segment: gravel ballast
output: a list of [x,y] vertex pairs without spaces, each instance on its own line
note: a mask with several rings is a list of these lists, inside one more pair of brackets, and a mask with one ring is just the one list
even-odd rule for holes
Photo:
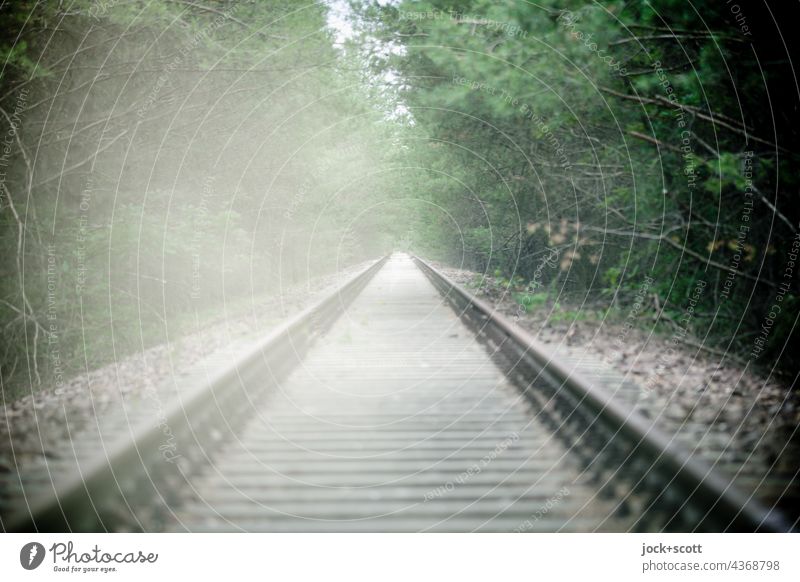
[[41,464],[47,458],[54,458],[74,434],[97,419],[119,411],[123,402],[142,397],[155,386],[187,373],[200,362],[232,342],[246,342],[264,335],[283,321],[333,290],[367,266],[368,262],[346,268],[336,273],[312,279],[306,283],[283,289],[280,294],[253,302],[244,313],[232,314],[167,344],[158,345],[67,380],[57,387],[45,387],[0,407],[0,473],[22,472]]
[[[665,432],[678,436],[698,450],[714,448],[715,458],[749,465],[747,475],[778,476],[786,480],[789,497],[796,495],[797,461],[800,457],[796,430],[800,424],[800,401],[790,385],[702,347],[702,339],[689,338],[677,345],[669,334],[652,332],[641,322],[632,327],[621,321],[593,319],[569,319],[559,315],[559,308],[545,305],[526,313],[497,281],[479,273],[437,265],[444,273],[531,333],[556,354],[600,360],[642,388],[636,411],[654,420]],[[57,457],[75,434],[94,420],[119,411],[123,403],[141,397],[154,386],[186,374],[201,361],[235,342],[246,342],[262,336],[290,316],[308,306],[366,267],[366,262],[325,277],[321,277],[250,306],[246,313],[228,316],[170,344],[159,345],[71,379],[56,388],[43,389],[0,407],[0,473],[22,472],[42,465],[45,460]],[[157,530],[155,520],[148,530]]]
[[[636,410],[692,452],[726,468],[748,490],[769,504],[777,503],[795,516],[800,465],[800,397],[789,383],[721,351],[718,346],[705,346],[702,339],[676,332],[653,331],[653,319],[640,318],[632,326],[623,313],[619,321],[586,312],[583,319],[565,315],[582,311],[577,306],[544,304],[527,312],[514,300],[512,292],[492,276],[433,263],[441,272],[529,332],[553,353],[580,360],[587,359],[602,363],[640,387]],[[786,484],[777,489],[767,482]]]

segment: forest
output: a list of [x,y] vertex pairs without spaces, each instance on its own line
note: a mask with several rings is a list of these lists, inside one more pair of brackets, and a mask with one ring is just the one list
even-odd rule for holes
[[312,285],[315,277],[397,250],[490,275],[529,310],[554,305],[575,317],[590,312],[671,334],[753,367],[793,377],[798,367],[797,332],[800,244],[798,191],[798,82],[792,63],[797,35],[782,35],[780,23],[796,21],[790,3],[649,1],[480,0],[325,2],[197,0],[20,0],[0,5],[2,71],[0,179],[0,325],[3,337],[0,364],[4,400],[48,386],[136,351],[174,340],[214,320],[254,308],[258,299],[294,285]]

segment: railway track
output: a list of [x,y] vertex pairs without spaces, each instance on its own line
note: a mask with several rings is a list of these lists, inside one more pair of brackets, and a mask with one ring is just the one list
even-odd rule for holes
[[524,332],[420,259],[395,255],[381,260],[247,350],[235,345],[192,375],[74,437],[59,457],[28,475],[5,477],[0,517],[6,530],[164,529],[174,531],[789,531],[793,521],[752,492],[782,484],[760,481],[755,488],[742,487],[741,468],[699,455],[636,411],[636,387],[602,366],[555,357]]

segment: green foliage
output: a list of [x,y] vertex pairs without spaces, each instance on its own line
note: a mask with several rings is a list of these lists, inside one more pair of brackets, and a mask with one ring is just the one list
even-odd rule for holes
[[514,300],[523,307],[526,312],[532,311],[544,305],[548,301],[549,294],[540,292],[541,293],[518,293],[514,295]]
[[[498,283],[516,291],[518,275],[575,304],[613,301],[613,305],[630,305],[640,292],[644,276],[653,278],[646,292],[657,296],[666,313],[682,317],[698,280],[708,281],[708,289],[700,298],[690,325],[705,337],[726,341],[736,329],[757,328],[772,299],[772,291],[800,219],[800,210],[788,194],[797,183],[797,103],[781,86],[781,78],[794,78],[772,22],[760,11],[748,11],[751,35],[745,35],[727,3],[704,5],[700,11],[678,0],[591,3],[546,1],[537,3],[432,0],[385,5],[372,2],[361,12],[365,38],[382,38],[401,48],[370,58],[375,76],[390,73],[404,80],[397,94],[414,119],[414,131],[436,146],[416,148],[415,159],[421,168],[446,168],[450,179],[419,183],[420,194],[451,218],[437,228],[418,229],[413,236],[419,250],[455,248],[473,269],[497,273]],[[776,124],[768,117],[777,110],[785,117],[777,136],[759,135]],[[790,340],[790,329],[781,326],[775,346]],[[780,157],[769,142],[776,139],[785,148]],[[731,268],[737,273],[733,285],[724,286]],[[541,266],[550,249],[558,249],[558,255]],[[519,289],[517,298],[525,304],[531,297]],[[713,318],[719,308],[729,316]],[[747,341],[731,342],[744,350]]]
[[367,92],[353,57],[336,48],[326,24],[327,8],[319,3],[300,8],[290,0],[266,0],[262,2],[101,2],[78,0],[67,3],[17,2],[0,11],[4,32],[3,109],[12,117],[13,128],[1,120],[4,135],[16,136],[3,169],[0,242],[6,251],[0,260],[0,322],[5,332],[0,364],[5,396],[47,385],[153,345],[170,342],[216,318],[252,309],[257,299],[390,250],[405,225],[393,217],[410,209],[399,200],[412,194],[389,188],[397,179],[394,145],[400,143],[397,124],[385,123],[385,97]]
[[[399,247],[496,276],[492,284],[530,309],[556,299],[557,318],[581,317],[570,305],[630,305],[642,290],[644,277],[667,315],[681,319],[700,279],[707,283],[689,324],[704,336],[745,353],[773,304],[799,224],[797,105],[784,83],[794,75],[768,10],[748,12],[753,34],[744,36],[727,3],[707,4],[699,11],[679,0],[632,2],[442,0],[354,3],[356,38],[337,48],[323,2],[299,8],[292,0],[253,2],[20,2],[2,10],[3,109],[15,119],[1,131],[15,137],[3,181],[0,243],[6,251],[0,260],[0,320],[5,336],[0,371],[5,382],[40,385],[56,376],[46,324],[54,313],[63,363],[70,373],[175,337],[184,324],[261,294]],[[776,350],[794,338],[790,315],[800,294],[795,276],[761,362],[786,365],[795,350]]]
[[621,269],[618,267],[610,267],[604,272],[603,279],[607,284],[612,289],[617,287],[619,283],[620,277],[622,273]]

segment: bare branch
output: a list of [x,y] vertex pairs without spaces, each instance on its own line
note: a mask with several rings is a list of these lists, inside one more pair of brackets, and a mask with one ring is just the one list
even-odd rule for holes
[[181,4],[206,12],[212,13],[222,17],[235,23],[246,29],[254,32],[260,36],[284,41],[289,40],[284,36],[282,36],[267,34],[260,30],[254,30],[253,27],[229,13],[206,5],[202,5],[188,0],[167,0],[168,2]]
[[673,240],[664,234],[658,235],[648,234],[650,233],[620,231],[589,226],[582,226],[583,229],[622,236],[640,238],[649,240],[662,241],[709,266],[711,266],[724,271],[738,274],[757,283],[762,283],[774,288],[778,286],[774,282],[761,278],[750,275],[730,266],[708,259],[696,252]]
[[614,90],[607,87],[599,86],[599,90],[622,99],[635,101],[644,104],[651,104],[666,108],[677,108],[691,113],[695,115],[699,118],[744,136],[751,140],[788,153],[790,151],[780,146],[775,143],[755,136],[743,124],[734,125],[731,119],[716,113],[708,114],[696,107],[685,105],[660,96],[653,98],[642,97],[623,93]]
[[677,34],[673,33],[665,34],[642,36],[633,36],[611,42],[608,42],[609,46],[617,46],[632,42],[638,42],[650,40],[709,40],[713,38],[718,38],[733,42],[737,42],[744,43],[748,41],[738,37],[723,35],[718,35],[711,33],[706,34],[688,33],[683,33]]
[[44,179],[32,186],[32,189],[38,188],[50,182],[59,178],[65,174],[82,166],[94,160],[98,155],[112,146],[118,140],[129,132],[129,130],[125,130],[113,138],[104,146],[96,150],[89,156],[83,160],[72,165],[49,177]]

